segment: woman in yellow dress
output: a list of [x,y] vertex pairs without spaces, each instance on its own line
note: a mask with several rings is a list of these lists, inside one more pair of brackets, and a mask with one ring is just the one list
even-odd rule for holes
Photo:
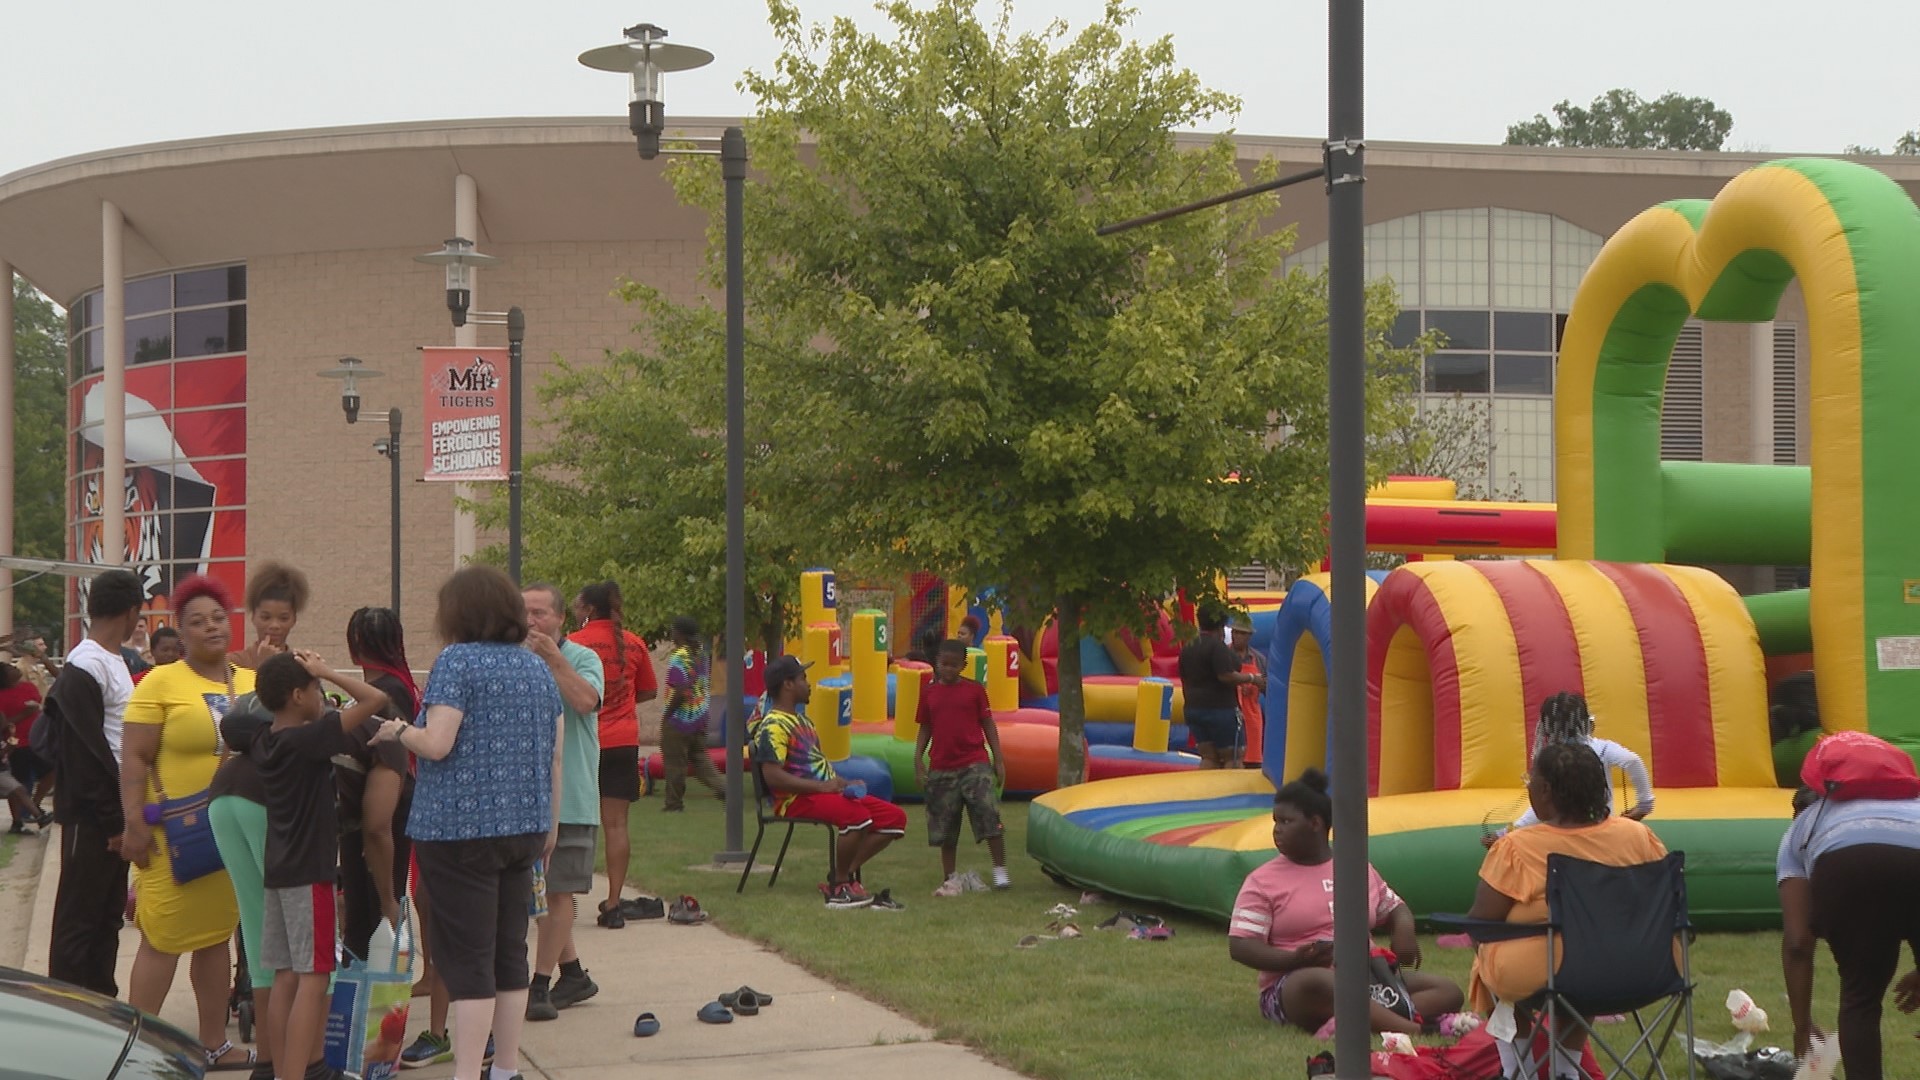
[[147,822],[146,808],[162,796],[181,799],[207,789],[224,752],[217,726],[235,696],[254,689],[254,672],[228,661],[232,636],[227,592],[214,580],[196,575],[180,583],[170,601],[186,652],[181,661],[155,669],[138,685],[126,710],[122,768],[122,795],[126,827],[120,853],[135,865],[135,924],[142,937],[131,975],[127,1001],[137,1008],[157,1015],[171,987],[181,955],[190,955],[189,974],[197,1004],[198,1036],[207,1047],[210,1068],[250,1069],[252,1051],[234,1048],[225,1036],[229,983],[228,943],[239,920],[234,892],[224,869],[183,884],[173,878],[164,830]]

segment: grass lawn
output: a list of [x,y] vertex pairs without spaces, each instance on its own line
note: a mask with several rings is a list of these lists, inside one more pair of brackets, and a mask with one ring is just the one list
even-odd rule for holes
[[[939,882],[938,852],[926,847],[921,808],[909,806],[910,834],[870,864],[865,876],[870,892],[887,886],[909,906],[905,912],[829,911],[814,886],[824,873],[823,831],[807,825],[798,830],[779,884],[770,891],[759,872],[738,897],[732,877],[700,869],[722,845],[725,824],[719,803],[690,797],[685,814],[662,815],[656,795],[634,808],[634,884],[663,896],[696,894],[721,928],[767,945],[819,975],[896,1009],[953,1041],[965,1043],[1022,1073],[1045,1078],[1159,1078],[1203,1072],[1211,1076],[1301,1075],[1305,1057],[1324,1047],[1303,1033],[1275,1028],[1258,1016],[1254,974],[1228,960],[1223,926],[1162,910],[1177,933],[1169,942],[1132,941],[1093,928],[1125,903],[1082,905],[1078,921],[1086,936],[1019,950],[1014,945],[1026,933],[1046,934],[1047,908],[1079,897],[1048,880],[1025,854],[1025,803],[1004,804],[1013,889],[937,900],[929,894]],[[1776,1018],[1771,1040],[1790,1042],[1776,933],[1704,935],[1694,947],[1698,1032],[1718,1042],[1733,1034],[1723,1003],[1729,989],[1744,988]],[[1919,1025],[1888,1007],[1886,1076],[1920,1076]],[[1439,950],[1426,938],[1427,968],[1465,983],[1472,960],[1467,950]],[[1824,956],[1816,981],[1816,1015],[1832,1021],[1837,977]],[[961,868],[988,871],[986,848],[967,845],[961,852]],[[1683,1061],[1677,1048],[1668,1055],[1670,1066]],[[762,852],[771,861],[777,833]]]

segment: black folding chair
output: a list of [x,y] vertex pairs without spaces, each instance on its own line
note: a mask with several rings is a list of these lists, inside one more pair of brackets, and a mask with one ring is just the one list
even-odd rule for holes
[[[1549,918],[1545,924],[1512,924],[1436,914],[1433,924],[1463,929],[1478,943],[1544,936],[1547,942],[1547,987],[1514,1007],[1545,1019],[1548,1031],[1559,1035],[1563,1020],[1577,1026],[1605,1059],[1606,1076],[1645,1080],[1668,1076],[1661,1059],[1683,1017],[1689,1049],[1694,1037],[1690,944],[1693,931],[1687,909],[1683,852],[1652,862],[1618,868],[1558,854],[1548,855],[1546,890]],[[1629,1014],[1635,1024],[1634,1041],[1621,1052],[1607,1042],[1590,1021],[1593,1016]],[[1540,1064],[1523,1052],[1523,1076],[1535,1076]],[[1695,1076],[1691,1053],[1686,1054],[1687,1077]],[[1658,1005],[1650,1021],[1641,1013]],[[1634,1059],[1645,1056],[1646,1063],[1636,1069]]]
[[782,816],[775,813],[772,798],[767,788],[759,762],[750,760],[747,764],[754,783],[757,828],[755,837],[735,893],[742,893],[769,826],[786,825],[786,831],[768,883],[770,889],[777,880],[796,827],[800,825],[822,826],[827,830],[829,862],[829,881],[837,874],[837,846],[838,832],[833,823],[822,819],[799,816]]

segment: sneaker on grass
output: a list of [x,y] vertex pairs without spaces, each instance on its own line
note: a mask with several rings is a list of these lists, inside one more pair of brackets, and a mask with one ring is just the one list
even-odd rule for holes
[[933,892],[933,896],[940,898],[947,898],[960,896],[965,891],[964,886],[957,874],[947,877]]
[[430,1031],[423,1030],[412,1044],[402,1051],[401,1064],[403,1068],[416,1068],[449,1062],[454,1059],[450,1037],[444,1032],[436,1035]]
[[869,906],[874,902],[872,897],[865,895],[864,890],[858,893],[854,891],[858,886],[853,883],[842,883],[831,887],[826,894],[825,905],[831,909],[853,909]]
[[906,909],[906,905],[892,897],[889,889],[883,889],[873,897],[870,906],[872,910],[889,911],[902,911]]

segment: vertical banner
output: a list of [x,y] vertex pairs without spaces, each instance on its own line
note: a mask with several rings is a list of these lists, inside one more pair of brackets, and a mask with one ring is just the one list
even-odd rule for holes
[[425,467],[425,481],[507,481],[510,389],[508,385],[508,348],[423,347]]

